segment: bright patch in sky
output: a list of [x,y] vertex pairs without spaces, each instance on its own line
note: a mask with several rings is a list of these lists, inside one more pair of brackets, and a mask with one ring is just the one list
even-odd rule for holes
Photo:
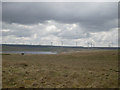
[[25,44],[48,45],[52,45],[51,44],[52,41],[53,45],[64,45],[75,46],[77,42],[78,47],[79,46],[88,46],[88,43],[93,43],[93,45],[99,47],[110,46],[111,43],[113,43],[113,46],[118,46],[118,30],[117,25],[118,25],[117,21],[118,13],[117,8],[118,10],[118,3],[112,2],[113,3],[108,2],[100,3],[81,2],[77,3],[73,2],[69,3],[65,2],[53,3],[44,2],[30,3],[18,2],[20,3],[15,2],[11,3],[7,2],[4,2],[2,8],[3,19],[2,28],[2,37],[3,43]]

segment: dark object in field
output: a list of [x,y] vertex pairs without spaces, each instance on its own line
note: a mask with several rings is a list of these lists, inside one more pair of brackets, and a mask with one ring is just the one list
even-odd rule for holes
[[119,70],[113,70],[116,72],[120,72]]
[[5,72],[4,69],[2,72],[6,73]]
[[115,55],[115,53],[111,54],[114,55]]
[[4,55],[11,55],[9,54],[1,54]]
[[24,53],[21,53],[21,55],[24,55]]
[[25,63],[20,63],[21,66],[26,66],[24,67],[29,66]]
[[18,87],[21,88],[26,88],[24,87]]

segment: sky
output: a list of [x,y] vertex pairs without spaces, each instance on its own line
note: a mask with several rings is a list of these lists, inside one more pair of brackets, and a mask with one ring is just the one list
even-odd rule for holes
[[19,44],[25,44],[46,45],[51,45],[51,41],[53,46],[54,45],[64,45],[77,46],[87,46],[92,42],[93,46],[100,47],[117,46],[118,46],[118,3],[116,2],[2,2],[2,43],[7,43],[12,44],[10,43]]

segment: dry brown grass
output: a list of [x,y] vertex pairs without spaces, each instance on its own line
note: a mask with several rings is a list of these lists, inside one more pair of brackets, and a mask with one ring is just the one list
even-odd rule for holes
[[118,64],[117,57],[118,59],[117,52],[118,51],[112,50],[113,51],[108,50],[110,51],[85,51],[70,53],[63,53],[55,55],[18,55],[14,54],[10,55],[3,55],[3,88],[17,88],[21,87],[30,88],[36,88],[40,87],[47,88],[116,88],[118,83]]

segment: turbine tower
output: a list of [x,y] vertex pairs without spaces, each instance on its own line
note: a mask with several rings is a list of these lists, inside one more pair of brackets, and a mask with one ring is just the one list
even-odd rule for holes
[[61,41],[61,45],[63,46],[63,41]]
[[76,48],[77,46],[77,41],[76,43]]
[[53,44],[53,42],[51,42],[51,47]]

